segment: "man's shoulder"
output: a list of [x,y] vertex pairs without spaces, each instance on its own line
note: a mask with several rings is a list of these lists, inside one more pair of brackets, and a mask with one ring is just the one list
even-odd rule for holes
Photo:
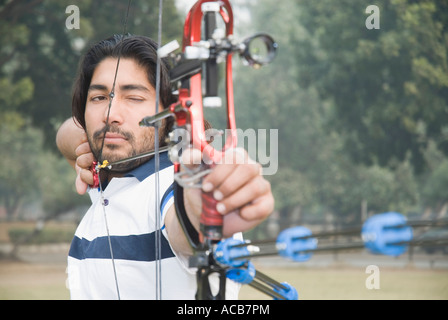
[[140,166],[127,173],[125,176],[128,177],[136,177],[140,182],[151,176],[157,172],[166,171],[165,169],[169,168],[173,169],[173,164],[170,160],[167,152],[163,152],[158,157],[154,157],[140,165]]

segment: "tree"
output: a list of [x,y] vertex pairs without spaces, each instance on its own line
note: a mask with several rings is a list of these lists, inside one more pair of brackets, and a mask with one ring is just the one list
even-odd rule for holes
[[[383,78],[377,78],[379,68],[388,69],[393,77],[401,77],[400,69],[393,64],[402,58],[392,55],[393,47],[386,36],[391,24],[391,12],[381,5],[381,31],[386,38],[381,40],[365,27],[365,5],[356,1],[288,1],[281,6],[265,0],[257,0],[250,8],[252,20],[241,28],[244,32],[264,31],[269,25],[269,32],[279,44],[278,55],[272,64],[259,70],[237,69],[235,80],[235,91],[238,126],[244,128],[273,128],[279,130],[278,150],[279,166],[278,173],[270,177],[278,209],[284,211],[299,206],[309,215],[327,212],[335,214],[339,221],[359,222],[362,203],[367,203],[370,211],[377,212],[392,210],[409,210],[415,207],[420,198],[414,171],[415,149],[420,153],[421,138],[426,136],[421,127],[415,129],[412,144],[407,140],[388,140],[386,135],[394,133],[393,121],[401,121],[401,116],[407,116],[401,104],[402,91],[399,86],[390,88],[389,93],[384,93],[375,89],[378,81],[382,86]],[[367,55],[359,48],[371,42],[385,51]],[[383,101],[389,101],[383,106],[388,109],[374,121],[365,122],[367,114],[377,115],[376,111]],[[378,125],[385,133],[383,140],[379,140]],[[432,92],[422,91],[421,95],[430,96]],[[395,144],[400,144],[403,149],[397,149]],[[403,39],[404,44],[412,39]],[[372,132],[377,141],[370,137]],[[382,155],[377,149],[385,151]]]
[[[80,56],[91,43],[123,32],[128,1],[117,0],[105,1],[93,1],[87,0],[77,1],[76,5],[79,9],[80,29],[68,29],[65,22],[69,16],[65,9],[74,3],[68,0],[60,1],[44,0],[26,1],[12,0],[0,7],[0,45],[0,79],[7,73],[12,84],[25,77],[31,80],[35,89],[31,100],[16,106],[16,110],[30,117],[34,126],[44,129],[45,145],[55,150],[54,139],[55,132],[61,122],[71,115],[71,88]],[[134,0],[130,8],[126,32],[151,36],[157,40],[158,20],[158,0]],[[173,0],[164,1],[164,17],[163,36],[164,42],[181,37],[182,24]]]
[[31,127],[29,122],[20,117],[17,113],[5,113],[0,115],[2,121],[2,125],[0,129],[0,149],[2,152],[0,170],[0,203],[6,208],[7,217],[11,219],[18,214],[23,202],[39,195],[39,190],[34,182],[39,180],[39,174],[37,158],[42,144],[42,135],[40,131]]
[[448,199],[445,191],[448,187],[448,160],[444,155],[442,151],[437,148],[437,143],[430,140],[428,143],[427,147],[424,151],[425,160],[430,169],[421,178],[421,184],[420,189],[422,206],[426,209],[430,209],[431,212],[439,212],[448,203]]
[[76,177],[76,173],[62,156],[57,155],[50,151],[42,150],[39,155],[38,162],[41,173],[37,185],[40,191],[40,196],[42,208],[44,214],[44,218],[48,220],[55,217],[60,214],[76,210],[81,207],[89,205],[90,201],[89,196],[81,196],[76,193],[74,182]]
[[333,121],[339,132],[344,132],[347,137],[346,149],[355,161],[370,164],[388,165],[392,159],[404,160],[409,150],[413,164],[419,173],[426,168],[422,152],[428,139],[434,139],[444,153],[448,154],[446,135],[448,92],[448,52],[446,43],[448,19],[446,1],[417,1],[398,0],[376,2],[381,12],[381,28],[369,30],[364,26],[366,3],[354,0],[335,1],[325,0],[320,1],[301,1],[299,19],[307,32],[301,42],[298,57],[301,65],[300,81],[303,86],[314,85],[322,99],[330,100],[334,104],[337,114]]

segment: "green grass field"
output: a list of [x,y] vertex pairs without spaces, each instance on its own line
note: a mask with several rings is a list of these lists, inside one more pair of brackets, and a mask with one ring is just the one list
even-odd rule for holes
[[[295,287],[298,291],[300,300],[374,300],[378,299],[387,300],[448,300],[448,271],[447,262],[448,256],[436,256],[424,255],[420,254],[416,259],[425,260],[434,260],[439,269],[421,268],[410,267],[408,263],[408,256],[404,256],[394,260],[400,265],[406,267],[384,267],[393,260],[389,257],[378,259],[365,254],[355,257],[365,263],[364,267],[356,267],[342,262],[351,255],[340,256],[339,264],[335,262],[330,254],[325,261],[331,264],[324,267],[315,267],[291,264],[280,268],[277,261],[262,265],[256,263],[257,269],[276,280],[280,282],[286,281]],[[68,248],[68,244],[64,247],[57,247],[56,252],[52,252],[51,245],[39,255],[39,251],[27,256],[35,263],[2,260],[0,254],[0,300],[7,300],[62,300],[69,299],[69,292],[65,285],[66,277],[66,268],[65,264]],[[11,231],[33,230],[35,224],[18,222],[16,223],[0,223],[0,244],[10,243]],[[365,271],[365,266],[370,264],[378,264],[380,269],[380,289],[366,289],[366,280],[369,275]],[[74,225],[70,224],[56,224],[48,223],[46,227],[47,233],[43,232],[39,239],[44,243],[48,233],[54,236],[57,232],[65,231],[73,233]],[[259,300],[272,298],[247,285],[242,287],[239,299],[248,300]],[[440,262],[444,262],[444,269],[440,268]]]
[[[368,276],[363,268],[321,268],[317,269],[303,268],[264,268],[262,272],[277,280],[285,280],[297,289],[299,296],[299,300],[406,300],[448,300],[448,270],[438,271],[408,269],[380,268],[380,289],[367,289],[365,283]],[[241,299],[268,299],[270,298],[248,286],[243,286],[240,296]]]
[[[380,289],[366,289],[365,282],[368,276],[362,268],[322,268],[314,269],[301,267],[297,268],[279,268],[265,267],[262,272],[281,282],[285,280],[298,290],[300,300],[374,300],[378,299],[387,300],[448,300],[448,270],[427,270],[384,268],[380,269]],[[0,261],[0,300],[46,300],[69,299],[69,293],[65,286],[66,275],[64,265],[50,265]],[[270,299],[269,297],[248,286],[243,286],[240,296],[241,300],[259,300]]]

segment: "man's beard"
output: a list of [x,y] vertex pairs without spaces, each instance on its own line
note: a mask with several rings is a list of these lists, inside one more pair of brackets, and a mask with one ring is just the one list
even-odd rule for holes
[[[111,126],[107,125],[102,129],[94,132],[93,136],[87,135],[89,144],[93,154],[100,164],[105,160],[106,160],[110,163],[142,154],[154,149],[154,130],[148,130],[148,134],[144,136],[143,141],[137,146],[137,140],[132,132],[123,131],[121,128],[113,125]],[[131,151],[127,155],[121,156],[117,156],[114,152],[114,150],[119,148],[113,144],[105,144],[105,135],[107,132],[119,134],[125,138],[132,147]],[[153,157],[146,157],[127,161],[114,165],[110,168],[103,168],[110,173],[119,173],[119,174],[128,172],[136,168]]]

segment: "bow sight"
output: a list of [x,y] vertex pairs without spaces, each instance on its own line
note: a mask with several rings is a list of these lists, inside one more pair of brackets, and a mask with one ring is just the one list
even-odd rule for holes
[[[250,66],[257,68],[269,63],[275,58],[278,45],[269,34],[261,33],[256,34],[237,44],[232,37],[225,37],[223,33],[222,29],[215,29],[208,40],[202,40],[186,47],[182,57],[183,61],[171,71],[172,79],[177,80],[190,75],[192,71],[197,73],[202,67],[205,71],[205,75],[211,80],[206,82],[205,93],[203,101],[204,107],[218,107],[222,106],[221,100],[218,96],[218,88],[217,65],[225,60],[228,55],[232,53],[239,53],[245,63]],[[214,24],[211,19],[207,25]],[[211,15],[207,12],[206,17]]]

